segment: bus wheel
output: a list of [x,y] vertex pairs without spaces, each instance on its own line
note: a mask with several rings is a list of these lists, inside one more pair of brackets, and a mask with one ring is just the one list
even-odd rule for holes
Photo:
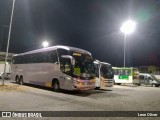
[[17,75],[15,78],[15,82],[18,83],[19,83],[19,77]]
[[58,80],[54,80],[56,81],[53,81],[53,90],[55,91],[59,91],[60,89],[59,85],[59,81]]
[[99,87],[95,87],[95,90],[99,90],[101,88]]
[[25,84],[23,82],[23,77],[21,75],[19,82],[20,86],[21,85]]
[[121,85],[121,83],[117,83],[117,85]]
[[152,87],[157,87],[156,84],[152,84]]

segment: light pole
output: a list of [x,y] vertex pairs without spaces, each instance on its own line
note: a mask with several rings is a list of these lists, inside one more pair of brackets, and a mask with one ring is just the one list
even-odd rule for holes
[[44,48],[48,47],[49,43],[46,41],[45,40],[42,44]]
[[[13,0],[12,9],[10,21],[9,30],[8,37],[7,46],[5,60],[4,73],[5,76],[6,71],[6,67],[8,55],[9,46],[10,42],[10,38],[12,25],[12,22],[14,10],[15,0]],[[4,77],[3,78],[2,85],[4,85]]]
[[120,29],[122,33],[123,31],[124,35],[124,67],[126,67],[125,60],[126,46],[127,35],[132,33],[133,32],[134,32],[136,25],[137,24],[133,21],[129,20],[123,23],[121,28]]

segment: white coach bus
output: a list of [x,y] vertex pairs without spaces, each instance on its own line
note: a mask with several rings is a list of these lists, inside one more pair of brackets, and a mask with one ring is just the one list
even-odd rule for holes
[[57,91],[57,90],[61,89],[70,90],[90,90],[94,89],[95,85],[95,77],[94,62],[91,53],[87,51],[77,48],[65,46],[53,46],[51,47],[46,48],[30,51],[25,53],[19,54],[14,55],[13,57],[12,72],[12,77],[17,83],[21,84],[26,83],[33,84],[50,87]]
[[114,78],[113,80],[114,76],[113,71],[111,64],[104,62],[100,62],[99,60],[95,60],[94,62],[96,77],[95,89],[97,89],[105,87],[113,87],[114,83]]

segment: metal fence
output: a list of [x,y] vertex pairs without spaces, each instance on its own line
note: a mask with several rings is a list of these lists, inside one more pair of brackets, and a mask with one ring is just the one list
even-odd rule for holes
[[160,67],[152,66],[142,66],[138,67],[135,68],[138,68],[140,73],[151,73],[156,75],[160,75]]

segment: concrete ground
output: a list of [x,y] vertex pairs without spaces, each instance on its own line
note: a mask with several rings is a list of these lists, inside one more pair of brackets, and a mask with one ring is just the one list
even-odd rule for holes
[[[108,88],[86,92],[72,92],[68,91],[54,92],[51,90],[46,88],[30,85],[19,85],[10,80],[6,80],[5,82],[6,86],[4,87],[0,86],[0,107],[1,111],[160,111],[160,87],[156,88],[145,86],[134,86],[130,85],[126,86],[116,86],[116,85],[112,88]],[[112,120],[113,119],[123,120],[123,119],[127,120],[130,119],[137,120],[136,116],[132,118],[124,117],[112,117],[114,118],[109,117],[103,118],[105,117],[88,117],[84,118],[76,117],[69,117],[65,118],[63,117],[57,118],[53,117],[55,118],[45,118],[46,119],[59,119],[57,120],[66,119],[64,120],[69,119],[69,120],[76,119],[88,119],[97,120],[108,119]],[[149,118],[140,117],[137,119],[156,119],[158,120],[160,118],[155,118],[147,117]],[[22,118],[25,119],[30,119],[28,118]],[[4,118],[0,118],[1,119],[6,119]],[[20,119],[18,118],[13,118],[16,119]],[[36,119],[40,119],[38,118],[33,118]]]

